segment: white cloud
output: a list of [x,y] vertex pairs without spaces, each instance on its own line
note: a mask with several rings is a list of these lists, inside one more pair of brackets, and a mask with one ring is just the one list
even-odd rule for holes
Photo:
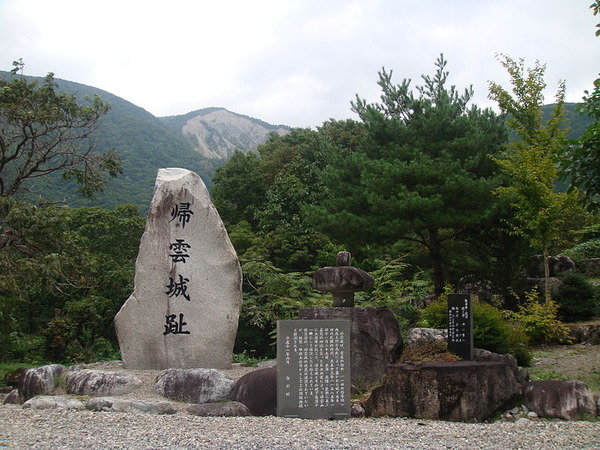
[[394,71],[395,80],[410,78],[419,85],[421,73],[432,74],[437,56],[443,52],[449,62],[450,82],[461,89],[473,84],[476,103],[486,106],[492,103],[486,98],[489,79],[507,84],[507,78],[494,55],[502,52],[514,58],[524,57],[530,66],[538,59],[547,65],[548,101],[552,100],[558,79],[566,79],[568,101],[578,101],[600,71],[597,62],[599,39],[594,37],[595,19],[585,3],[560,0],[464,0],[460,2],[407,0],[348,1],[342,0],[259,0],[252,2],[237,0],[181,0],[169,2],[150,0],[108,0],[101,2],[74,0],[0,0],[0,69],[9,70],[12,60],[23,57],[28,75],[43,75],[52,70],[58,77],[98,87],[122,97],[158,115],[182,114],[202,107],[221,106],[271,122],[302,126],[318,126],[326,119],[354,117],[349,104],[355,93],[372,101],[378,100],[377,72],[383,66]]

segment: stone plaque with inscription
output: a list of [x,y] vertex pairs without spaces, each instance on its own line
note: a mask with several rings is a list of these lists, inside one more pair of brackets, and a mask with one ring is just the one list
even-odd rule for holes
[[448,294],[448,350],[465,360],[473,360],[473,351],[474,345],[473,328],[472,297],[470,294]]
[[290,320],[277,322],[277,353],[278,369],[277,388],[278,416],[318,419],[342,419],[350,417],[350,397],[351,385],[350,362],[350,320]]
[[238,258],[220,218],[200,177],[189,170],[176,168],[158,170],[153,198],[136,263],[134,291],[114,319],[124,367],[130,369],[211,368],[221,369],[230,367],[242,298],[241,285],[242,277]]

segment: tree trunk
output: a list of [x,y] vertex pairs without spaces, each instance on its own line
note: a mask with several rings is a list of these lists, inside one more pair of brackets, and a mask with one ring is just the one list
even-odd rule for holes
[[550,281],[549,283],[550,276],[549,261],[549,257],[547,248],[544,248],[543,251],[544,276],[544,291],[545,303],[551,298],[550,289]]
[[441,249],[441,245],[437,231],[438,230],[429,230],[429,251],[431,259],[433,273],[434,287],[434,292],[436,296],[442,295],[444,291],[445,282],[443,268]]

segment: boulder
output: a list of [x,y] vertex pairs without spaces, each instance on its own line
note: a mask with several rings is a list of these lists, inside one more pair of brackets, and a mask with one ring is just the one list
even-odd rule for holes
[[388,366],[382,385],[374,390],[364,404],[367,416],[379,417],[383,416],[400,417],[409,417],[425,419],[472,422],[481,422],[493,416],[497,412],[503,410],[520,395],[520,386],[514,376],[513,371],[507,364],[498,362],[484,362],[462,361],[449,363],[408,363]]
[[398,322],[393,313],[387,308],[357,307],[350,308],[346,307],[334,307],[330,308],[301,308],[299,312],[299,320],[335,320],[343,319],[350,320],[351,326],[350,340],[352,385],[361,385],[365,387],[376,385],[384,375],[387,365],[396,362],[401,355],[403,343]]
[[198,404],[192,405],[187,408],[187,412],[192,415],[206,417],[238,417],[251,415],[249,409],[244,404],[237,402],[226,402],[224,403],[216,403]]
[[473,355],[474,361],[485,362],[499,362],[507,364],[509,368],[513,371],[515,377],[518,383],[522,385],[529,381],[529,373],[523,368],[518,366],[517,360],[513,355],[507,354],[500,354],[488,351],[489,350],[475,348]]
[[19,395],[19,393],[18,389],[13,389],[12,391],[7,394],[3,400],[3,404],[22,404],[23,402]]
[[18,369],[7,371],[4,376],[4,383],[8,386],[10,386],[16,388],[18,387],[18,381],[21,374],[30,369],[26,368],[18,368]]
[[442,340],[446,341],[448,336],[447,329],[421,328],[411,328],[408,333],[406,345],[421,345],[430,343],[436,340]]
[[569,337],[572,339],[571,343],[577,343],[593,345],[600,345],[600,324],[574,324],[569,326],[570,328],[570,332]]
[[58,380],[65,370],[65,366],[57,364],[53,364],[25,370],[21,372],[18,381],[18,388],[21,401],[24,402],[38,395],[52,393],[57,386]]
[[74,398],[63,396],[55,396],[39,395],[28,400],[23,404],[23,408],[28,408],[41,410],[42,409],[54,409],[58,408],[63,409],[70,409],[81,410],[85,409],[85,404]]
[[86,409],[94,411],[100,411],[123,412],[127,413],[140,412],[152,414],[173,414],[177,412],[177,410],[173,404],[169,402],[142,401],[125,399],[119,399],[108,397],[97,397],[89,399],[86,403]]
[[233,389],[234,381],[224,373],[215,369],[168,369],[161,372],[155,385],[155,390],[158,394],[170,399],[186,402],[195,403],[200,403],[219,402],[229,397]]
[[259,369],[242,376],[235,384],[232,393],[232,399],[245,405],[253,416],[277,415],[277,368],[272,368]]
[[193,172],[179,168],[159,169],[154,194],[136,262],[134,291],[115,317],[115,324],[124,367],[128,369],[153,369],[209,367],[220,369],[230,369],[242,298],[242,275],[238,258],[217,211],[201,178]]
[[138,388],[143,384],[141,380],[130,373],[124,372],[106,372],[94,370],[82,370],[78,371],[70,371],[65,374],[66,390],[68,394],[98,396],[123,395],[129,393]]
[[532,381],[526,384],[523,389],[523,403],[529,410],[535,412],[539,417],[550,418],[558,418],[566,420],[575,420],[595,417],[597,413],[597,408],[592,394],[588,387],[582,382],[573,380],[568,381],[550,380],[542,380],[540,381]]
[[[550,274],[550,277],[560,277],[574,271],[575,269],[575,264],[573,260],[567,256],[560,255],[558,256],[548,256],[548,262]],[[528,269],[529,275],[533,278],[544,278],[544,272],[543,255],[536,255],[531,261],[530,267]]]
[[360,404],[359,403],[355,403],[351,405],[351,417],[356,418],[364,418],[366,414],[365,411],[364,407]]
[[600,258],[594,258],[583,261],[584,269],[585,274],[589,277],[596,277],[600,276]]

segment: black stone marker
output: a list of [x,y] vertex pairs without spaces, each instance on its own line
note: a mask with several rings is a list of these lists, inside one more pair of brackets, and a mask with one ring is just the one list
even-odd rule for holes
[[448,350],[465,360],[469,361],[473,360],[473,350],[474,346],[473,335],[473,327],[472,298],[471,294],[448,294]]
[[278,371],[277,384],[277,416],[316,419],[344,419],[350,417],[350,400],[351,384],[350,361],[350,320],[287,320],[277,322],[277,367]]

